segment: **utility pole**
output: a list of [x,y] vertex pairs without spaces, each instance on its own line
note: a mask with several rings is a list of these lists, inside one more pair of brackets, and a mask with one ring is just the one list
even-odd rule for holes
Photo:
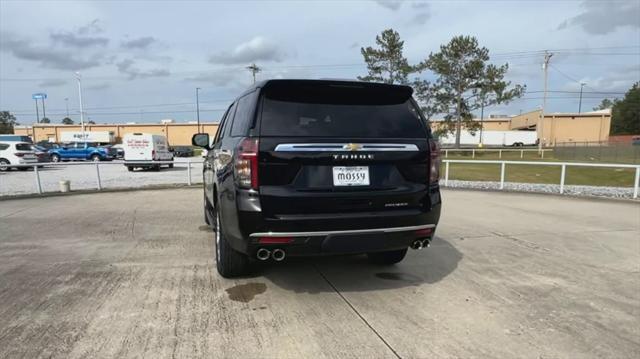
[[250,64],[252,65],[246,67],[252,74],[253,78],[253,82],[255,85],[256,79],[256,74],[262,71],[263,70],[254,63]]
[[548,68],[550,60],[553,54],[545,50],[544,64],[543,62],[544,78],[544,86],[543,103],[541,111],[539,141],[539,153],[542,153],[544,138],[544,124],[545,114],[544,116],[545,111],[547,95]]
[[82,96],[81,75],[79,72],[75,72],[78,84],[79,97],[80,115],[81,125],[81,129],[83,141],[86,141],[85,133],[84,116],[83,103]]
[[578,113],[580,114],[581,112],[582,97],[583,91],[583,87],[587,84],[583,83],[580,83],[581,86],[580,91],[579,109]]
[[201,88],[197,87],[196,90],[196,98],[197,116],[197,132],[200,132],[200,121],[199,102],[199,90],[201,90]]
[[69,118],[71,117],[69,117],[69,113],[68,100],[70,99],[66,98],[65,97],[66,113],[66,117]]
[[45,99],[43,96],[42,100],[43,112],[43,118],[46,118],[45,105]]
[[36,123],[39,123],[40,122],[39,113],[38,100],[37,98],[33,99],[35,100],[36,110],[36,114],[37,118],[36,119]]
[[483,129],[484,115],[484,111],[485,101],[484,97],[482,97],[481,112],[481,117],[480,121],[481,125],[480,132],[480,139],[479,144],[480,142],[480,147],[483,147]]

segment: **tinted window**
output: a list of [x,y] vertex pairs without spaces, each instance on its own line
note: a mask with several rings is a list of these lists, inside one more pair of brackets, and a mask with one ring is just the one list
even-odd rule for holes
[[0,143],[0,150],[5,150],[10,146],[7,144]]
[[328,102],[324,103],[296,102],[278,99],[271,99],[267,97],[263,103],[260,130],[262,136],[271,136],[352,137],[371,138],[375,137],[390,138],[420,138],[426,136],[426,132],[417,111],[409,99],[401,103],[379,104],[364,104],[360,103],[350,104],[344,98],[337,103]]
[[32,145],[28,144],[18,143],[20,144],[16,144],[16,150],[21,151],[32,151],[31,146]]
[[231,132],[231,137],[245,136],[248,134],[248,130],[252,123],[254,112],[254,106],[255,102],[254,99],[257,92],[255,91],[239,99],[237,109],[235,115]]
[[227,116],[222,124],[222,127],[218,130],[219,135],[219,139],[225,138],[229,133],[229,127],[233,125],[232,124],[234,120],[234,115],[236,111],[236,107],[237,103],[234,103],[229,110]]

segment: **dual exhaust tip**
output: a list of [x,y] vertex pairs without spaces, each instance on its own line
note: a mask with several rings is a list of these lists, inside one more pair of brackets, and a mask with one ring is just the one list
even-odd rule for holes
[[420,249],[429,247],[431,239],[430,238],[426,238],[424,239],[417,239],[411,243],[410,248],[414,249],[415,250],[420,250]]
[[284,260],[286,256],[286,252],[283,250],[278,248],[271,251],[265,248],[259,248],[256,254],[256,258],[261,261],[265,261],[271,258],[275,261],[279,262]]

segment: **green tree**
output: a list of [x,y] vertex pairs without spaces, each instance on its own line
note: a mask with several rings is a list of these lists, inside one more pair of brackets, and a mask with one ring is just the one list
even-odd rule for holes
[[61,123],[66,125],[70,125],[74,124],[74,122],[71,118],[67,117],[66,117],[61,120]]
[[95,124],[95,121],[91,120],[90,120],[86,123],[91,124]]
[[18,124],[14,115],[7,111],[0,111],[0,134],[13,134],[14,132],[14,126]]
[[618,135],[626,134],[631,135],[640,134],[640,82],[636,82],[620,101],[614,103],[612,110],[611,134]]
[[508,64],[498,66],[489,63],[489,50],[484,47],[479,47],[477,39],[471,36],[456,36],[448,43],[441,46],[439,52],[430,54],[427,59],[420,64],[419,69],[427,69],[433,72],[437,79],[430,87],[431,94],[437,98],[436,107],[445,114],[443,124],[438,130],[438,135],[456,134],[455,146],[460,147],[460,135],[462,126],[474,133],[482,125],[477,121],[473,121],[473,112],[483,107],[506,103],[515,98],[522,96],[525,90],[525,86],[517,85],[511,87],[511,82],[505,81],[504,77],[508,70]]
[[404,41],[400,40],[400,34],[392,29],[386,29],[381,34],[376,36],[376,43],[379,48],[366,47],[368,48],[361,48],[361,53],[367,66],[368,72],[368,76],[359,76],[358,79],[364,81],[382,82],[392,84],[396,83],[405,84],[409,83],[408,76],[417,70],[414,66],[410,66],[407,60],[403,55],[403,51]]
[[604,110],[605,109],[609,109],[613,107],[618,101],[619,103],[619,99],[616,98],[612,100],[607,98],[604,98],[598,106],[593,108],[594,111]]
[[46,124],[50,123],[50,119],[47,117],[45,117],[41,119],[40,123],[48,123]]

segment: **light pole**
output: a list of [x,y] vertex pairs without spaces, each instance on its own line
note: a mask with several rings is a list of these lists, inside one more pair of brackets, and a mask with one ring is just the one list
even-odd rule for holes
[[202,88],[197,87],[196,90],[196,98],[197,116],[197,132],[200,132],[200,121],[199,102],[199,90]]
[[583,83],[580,83],[581,86],[580,91],[579,109],[578,113],[581,114],[581,107],[582,101],[583,87],[587,84]]
[[43,119],[46,118],[45,105],[45,97],[42,98],[43,114]]
[[38,99],[36,98],[34,98],[36,107],[36,114],[37,118],[36,119],[36,123],[39,123],[40,119],[39,116]]
[[69,118],[71,117],[69,117],[69,113],[68,100],[70,99],[66,98],[65,97],[66,113],[66,117]]
[[84,115],[83,105],[82,94],[81,75],[79,72],[75,72],[78,84],[79,99],[80,115],[81,125],[81,129],[83,141],[86,140],[85,136]]

